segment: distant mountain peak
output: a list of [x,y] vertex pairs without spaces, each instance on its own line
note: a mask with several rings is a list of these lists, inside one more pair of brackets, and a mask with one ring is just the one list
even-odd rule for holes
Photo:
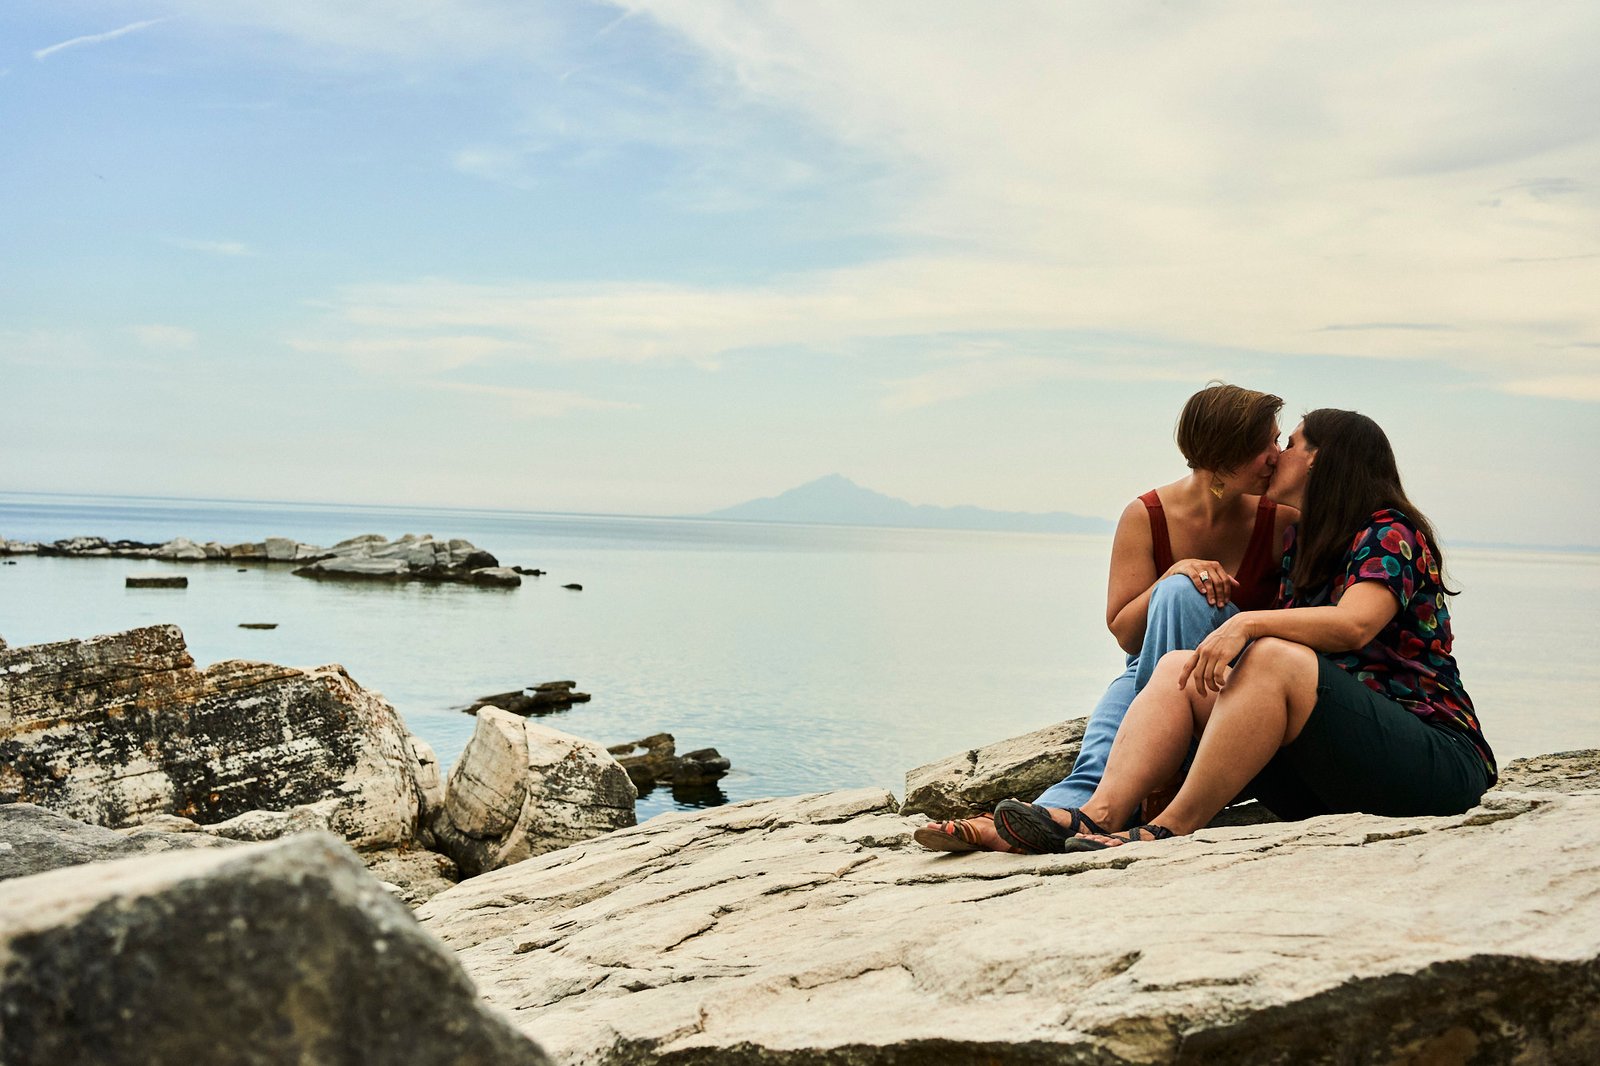
[[946,507],[913,504],[860,485],[840,473],[831,473],[794,487],[774,496],[749,501],[703,515],[710,518],[776,522],[1031,532],[1099,533],[1112,531],[1112,523],[1104,519],[1062,512],[1036,513],[992,511],[970,506]]

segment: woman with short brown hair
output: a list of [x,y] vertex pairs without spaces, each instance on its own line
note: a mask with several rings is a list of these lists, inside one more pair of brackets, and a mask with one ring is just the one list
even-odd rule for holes
[[[1278,561],[1285,530],[1298,514],[1262,497],[1277,461],[1279,396],[1214,381],[1187,401],[1177,421],[1175,439],[1191,471],[1186,477],[1147,492],[1128,505],[1121,516],[1113,542],[1107,600],[1106,624],[1128,656],[1124,672],[1114,681],[1091,713],[1077,760],[1070,775],[1039,797],[1041,805],[1078,808],[1097,788],[1121,721],[1164,653],[1191,648],[1238,610],[1269,607],[1278,585]],[[934,824],[917,831],[916,840],[935,851],[1003,849],[988,819],[976,818]]]

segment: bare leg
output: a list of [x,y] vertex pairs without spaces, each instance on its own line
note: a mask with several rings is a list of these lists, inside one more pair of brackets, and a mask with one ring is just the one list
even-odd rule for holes
[[1178,795],[1155,822],[1182,836],[1203,827],[1228,803],[1232,801],[1281,748],[1297,738],[1315,704],[1318,665],[1315,653],[1306,646],[1274,638],[1254,641],[1237,668],[1227,678],[1223,692],[1204,713],[1197,713],[1196,724],[1203,734],[1193,763]]
[[[1175,777],[1189,752],[1190,744],[1217,696],[1199,696],[1191,686],[1179,689],[1177,680],[1191,652],[1176,651],[1163,656],[1150,681],[1130,707],[1115,740],[1100,785],[1080,810],[1102,826],[1123,826],[1149,794]],[[1071,819],[1065,812],[1052,811],[1052,817],[1065,827]]]

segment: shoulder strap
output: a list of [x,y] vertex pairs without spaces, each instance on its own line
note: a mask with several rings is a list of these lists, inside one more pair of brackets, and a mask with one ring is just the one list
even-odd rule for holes
[[1173,564],[1174,560],[1172,554],[1168,529],[1163,507],[1157,491],[1153,489],[1138,497],[1147,510],[1151,528],[1153,547],[1153,558],[1158,575],[1164,574]]

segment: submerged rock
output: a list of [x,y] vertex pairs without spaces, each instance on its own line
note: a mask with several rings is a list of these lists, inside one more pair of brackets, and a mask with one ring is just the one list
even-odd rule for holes
[[159,576],[126,576],[125,581],[125,588],[172,588],[183,589],[188,587],[188,576],[179,575],[173,576],[161,575]]
[[1357,815],[1202,831],[1188,838],[1064,856],[936,855],[913,845],[909,833],[926,820],[897,813],[892,796],[874,789],[758,801],[698,813],[661,815],[637,827],[461,883],[418,910],[423,923],[455,949],[489,1003],[516,1010],[516,1023],[563,1061],[595,1063],[1079,1063],[1591,1062],[1600,1050],[1600,793],[1575,780],[1569,792],[1491,792],[1477,809],[1457,817],[1388,819]]
[[680,786],[702,786],[711,784],[725,776],[732,764],[714,748],[699,749],[680,756],[675,753],[675,738],[669,733],[660,733],[624,744],[607,747],[608,752],[615,757],[642,794],[662,783]]
[[464,875],[472,876],[635,824],[636,790],[619,764],[598,744],[554,730],[494,707],[483,707],[478,714],[474,733],[446,781],[444,802],[432,825],[436,847],[455,861]]
[[544,715],[569,709],[573,704],[588,702],[591,698],[591,694],[575,691],[575,681],[566,680],[540,683],[523,689],[478,698],[466,711],[475,714],[484,707],[489,706],[520,715]]
[[483,1007],[457,961],[416,923],[334,838],[307,836],[272,844],[139,858],[19,878],[0,884],[0,950],[7,962],[0,979],[0,1063],[112,1066],[297,1063],[348,1066],[547,1066],[549,1059],[496,1012]]

